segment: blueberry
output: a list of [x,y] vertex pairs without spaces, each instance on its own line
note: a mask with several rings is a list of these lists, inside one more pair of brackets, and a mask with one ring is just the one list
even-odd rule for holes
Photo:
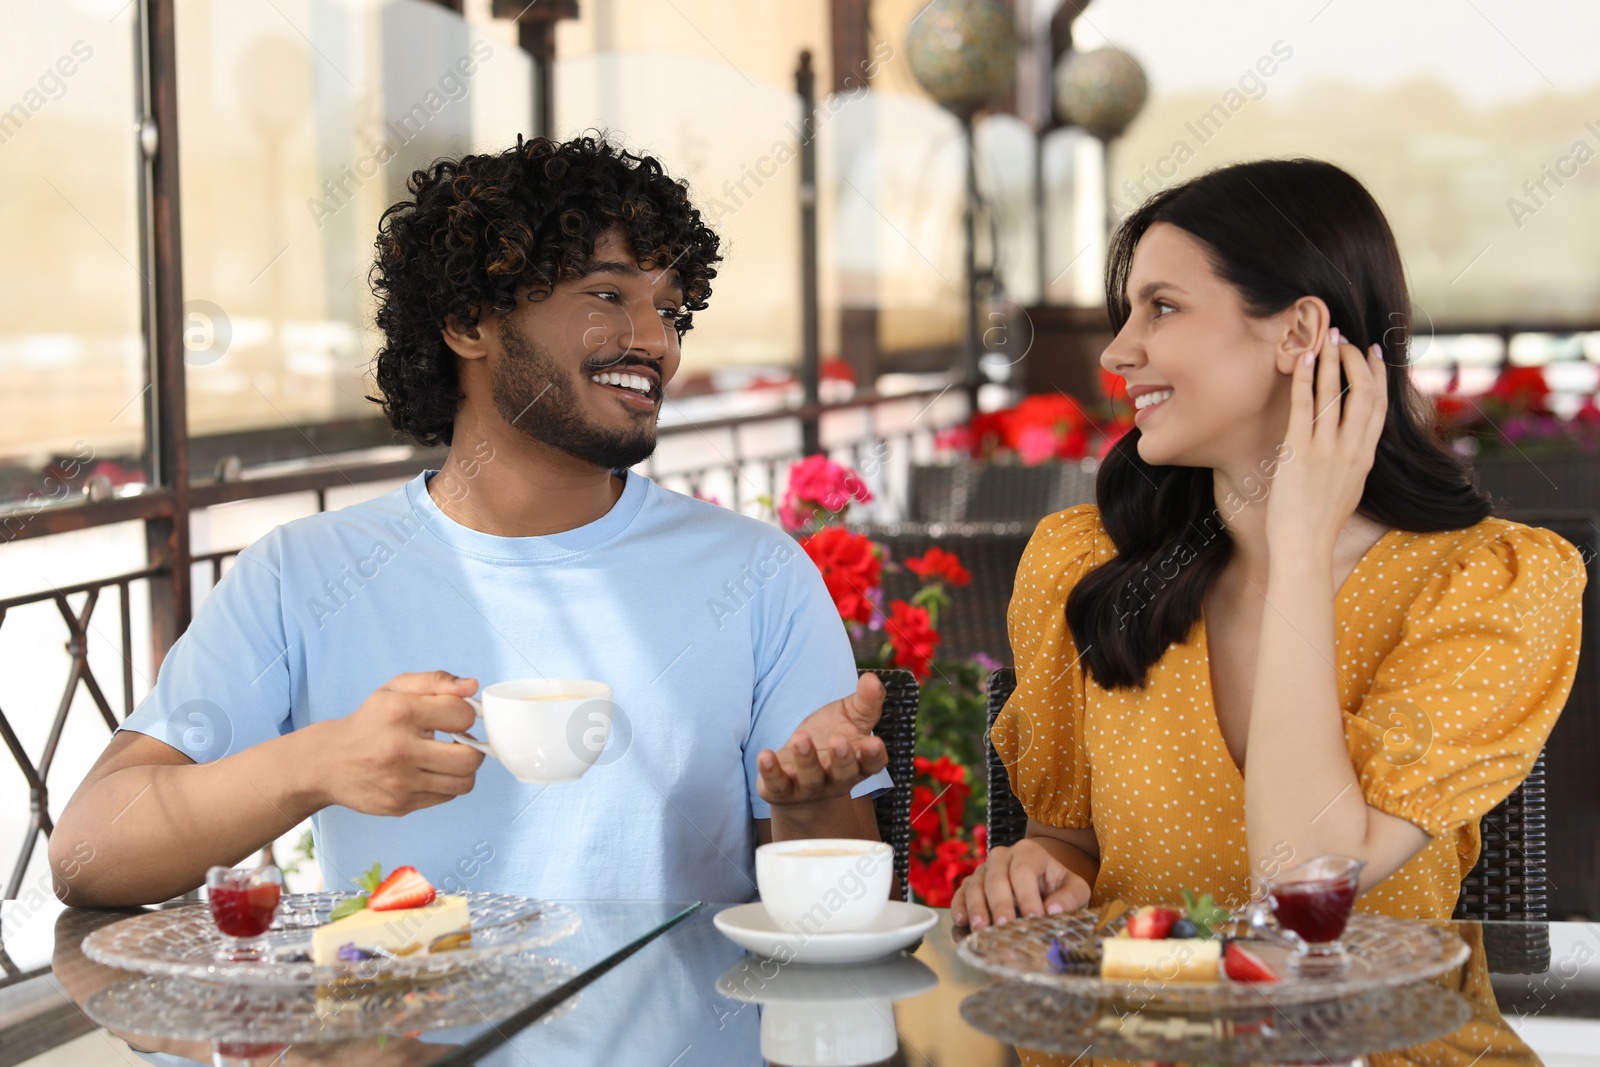
[[1198,936],[1198,929],[1195,923],[1185,916],[1175,921],[1168,932],[1168,937],[1177,939],[1194,938]]

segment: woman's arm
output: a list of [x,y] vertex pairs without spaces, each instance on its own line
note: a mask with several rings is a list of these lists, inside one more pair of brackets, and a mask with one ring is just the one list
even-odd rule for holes
[[[1387,409],[1385,367],[1381,350],[1375,344],[1365,357],[1330,328],[1326,331],[1316,360],[1309,351],[1294,370],[1288,428],[1284,442],[1291,450],[1275,475],[1267,510],[1268,577],[1247,741],[1245,809],[1251,874],[1257,879],[1321,854],[1338,853],[1367,862],[1361,881],[1363,890],[1381,882],[1429,843],[1427,832],[1368,806],[1349,754],[1338,697],[1335,643],[1333,553],[1338,534],[1359,506]],[[1341,366],[1349,383],[1348,392],[1340,392]]]
[[1269,574],[1248,737],[1245,776],[1246,825],[1252,877],[1268,877],[1314,856],[1333,853],[1367,861],[1360,881],[1363,891],[1386,878],[1430,843],[1429,834],[1412,824],[1368,806],[1351,760],[1338,699],[1334,630],[1332,548],[1323,562],[1275,556]]

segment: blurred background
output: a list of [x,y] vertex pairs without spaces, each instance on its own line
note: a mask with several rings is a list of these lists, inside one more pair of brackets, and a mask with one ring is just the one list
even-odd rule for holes
[[[822,451],[860,470],[874,490],[855,518],[874,524],[980,521],[1023,524],[1091,493],[1094,458],[1127,422],[1095,362],[1107,339],[1101,275],[1108,227],[1155,191],[1233,160],[1308,154],[1340,163],[1371,188],[1397,232],[1415,302],[1409,359],[1453,440],[1515,508],[1557,510],[1583,533],[1600,501],[1594,392],[1600,377],[1600,5],[1569,0],[1532,8],[1505,0],[1237,0],[1225,5],[1139,0],[0,0],[0,672],[0,725],[13,759],[0,768],[0,880],[13,898],[45,884],[44,850],[33,846],[234,553],[279,522],[386,492],[440,456],[396,442],[371,402],[372,302],[366,280],[378,218],[417,168],[439,156],[504,149],[520,135],[601,132],[664,161],[727,242],[712,307],[696,319],[647,474],[752,514],[771,517],[793,459]],[[1600,915],[1600,856],[1591,844],[1555,882],[1564,913]],[[979,507],[987,486],[1032,469],[1026,502]],[[1567,748],[1573,760],[1600,760],[1600,734],[1591,726]],[[1030,396],[1054,403],[1031,438],[1021,418]],[[1586,784],[1571,803],[1599,804]]]

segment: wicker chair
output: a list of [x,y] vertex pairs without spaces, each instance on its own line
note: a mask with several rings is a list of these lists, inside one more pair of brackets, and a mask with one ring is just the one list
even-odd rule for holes
[[987,726],[984,736],[987,771],[987,843],[989,848],[1013,845],[1025,836],[1027,825],[1026,812],[1012,790],[1008,770],[993,746],[990,736],[994,723],[1016,686],[1016,674],[1013,668],[1007,667],[991,672],[987,688]]
[[[1541,923],[1546,919],[1544,849],[1544,773],[1542,752],[1529,776],[1509,797],[1484,817],[1482,824],[1484,847],[1476,865],[1464,881],[1454,918],[1473,920],[1502,920]],[[985,733],[988,768],[988,839],[990,846],[1012,845],[1025,835],[1027,816],[1012,792],[1009,775]],[[990,727],[1017,685],[1015,670],[1008,668],[991,673],[988,689],[988,722]],[[1548,961],[1548,941],[1543,950]]]
[[[973,577],[968,586],[947,589],[950,601],[940,616],[940,658],[967,658],[981,651],[1003,664],[1012,663],[1006,624],[1006,615],[1018,566],[1034,525],[1021,523],[908,523],[860,528],[862,532],[888,547],[892,562],[920,555],[935,545],[957,555]],[[922,581],[902,568],[885,570],[883,581],[885,604],[896,599],[909,599],[919,588]],[[872,655],[885,639],[881,633],[869,633],[858,642],[858,651]]]
[[886,689],[883,711],[874,733],[884,741],[889,757],[888,771],[894,783],[894,787],[874,800],[876,817],[882,839],[893,846],[895,858],[895,875],[901,890],[901,900],[910,901],[909,874],[909,851],[911,840],[910,817],[919,687],[915,677],[907,670],[873,670]]
[[1593,915],[1600,911],[1600,837],[1593,829],[1600,824],[1600,791],[1594,786],[1594,768],[1600,764],[1600,631],[1593,621],[1600,618],[1600,579],[1595,562],[1600,556],[1600,514],[1588,509],[1562,510],[1508,510],[1499,512],[1500,517],[1551,530],[1577,547],[1588,563],[1588,584],[1583,599],[1584,629],[1581,637],[1577,673],[1564,710],[1552,732],[1545,749],[1547,800],[1550,815],[1548,877],[1550,883],[1548,909],[1553,916]]
[[1080,503],[1092,503],[1095,499],[1096,464],[1065,462],[1030,467],[968,463],[951,466],[912,467],[908,516],[915,522],[1023,522],[1030,527],[1045,516]]

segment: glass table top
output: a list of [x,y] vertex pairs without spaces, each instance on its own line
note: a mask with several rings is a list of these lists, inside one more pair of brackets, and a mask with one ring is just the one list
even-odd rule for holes
[[1209,1015],[1124,1010],[1038,987],[997,983],[959,960],[947,911],[912,952],[864,965],[830,967],[784,964],[747,954],[716,931],[711,919],[727,905],[638,902],[571,902],[584,919],[578,934],[537,954],[542,966],[455,991],[467,1002],[486,1006],[483,1019],[468,1025],[406,1030],[403,1022],[378,1035],[341,1041],[223,1042],[157,1033],[174,1011],[158,1002],[125,997],[140,1031],[99,1026],[83,1012],[87,1003],[103,1016],[106,993],[142,979],[84,960],[77,944],[89,930],[127,913],[66,910],[54,920],[47,958],[25,934],[16,901],[0,919],[10,966],[0,996],[0,1061],[46,1067],[112,1063],[617,1065],[901,1064],[926,1067],[1117,1062],[1446,1064],[1483,1067],[1510,1063],[1600,1067],[1600,927],[1583,923],[1447,923],[1472,949],[1468,964],[1432,982],[1323,1004]]

